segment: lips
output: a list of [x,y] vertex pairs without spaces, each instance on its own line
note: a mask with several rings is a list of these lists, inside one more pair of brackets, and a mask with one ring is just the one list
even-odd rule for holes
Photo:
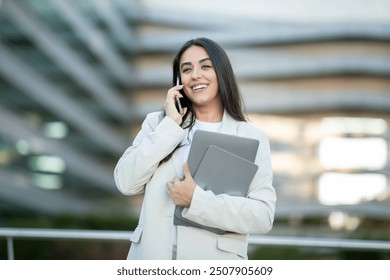
[[191,86],[192,91],[196,91],[201,90],[207,88],[207,85],[205,84],[198,84],[200,85],[196,85],[192,87]]

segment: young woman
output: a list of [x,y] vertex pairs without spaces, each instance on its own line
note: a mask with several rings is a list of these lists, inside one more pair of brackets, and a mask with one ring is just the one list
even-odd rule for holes
[[[273,226],[276,196],[272,183],[273,176],[271,167],[269,142],[267,136],[260,130],[246,121],[242,108],[242,101],[230,62],[224,50],[215,42],[206,38],[198,38],[186,42],[179,51],[173,61],[173,87],[168,90],[163,112],[156,112],[148,114],[132,145],[124,153],[118,162],[114,172],[115,181],[118,188],[125,195],[145,194],[138,225],[131,237],[131,245],[127,259],[247,259],[248,233],[258,234],[267,233]],[[213,192],[204,190],[196,184],[189,171],[186,163],[194,131],[200,129],[257,139],[260,143],[255,162],[259,168],[251,184],[246,197],[230,196],[226,194],[215,195]],[[183,217],[202,225],[221,229],[228,232],[222,235],[200,228],[174,225],[173,221],[175,205],[184,207]],[[187,98],[187,105],[181,115],[177,109],[175,103],[176,97]],[[180,84],[176,85],[178,79]]]

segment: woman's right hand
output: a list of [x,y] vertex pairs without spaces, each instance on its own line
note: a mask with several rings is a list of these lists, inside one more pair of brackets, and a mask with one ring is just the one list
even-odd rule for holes
[[168,90],[167,97],[164,105],[165,115],[171,118],[179,125],[181,124],[183,116],[184,116],[187,110],[187,108],[183,108],[183,114],[180,114],[177,109],[175,104],[176,100],[176,97],[182,98],[183,97],[181,93],[179,92],[183,87],[183,85],[177,85]]

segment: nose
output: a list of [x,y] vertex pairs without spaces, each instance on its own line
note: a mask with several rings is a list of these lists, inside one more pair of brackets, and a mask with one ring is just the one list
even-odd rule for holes
[[194,67],[193,72],[192,70],[192,74],[191,76],[193,80],[199,79],[201,76],[200,69],[198,67]]

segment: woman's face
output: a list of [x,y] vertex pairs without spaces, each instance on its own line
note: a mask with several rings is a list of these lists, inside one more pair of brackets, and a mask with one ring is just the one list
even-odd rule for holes
[[179,66],[181,79],[184,91],[188,98],[192,101],[194,108],[207,107],[221,106],[221,101],[218,92],[218,82],[215,70],[211,60],[203,47],[197,46],[192,46],[183,53],[181,57]]

